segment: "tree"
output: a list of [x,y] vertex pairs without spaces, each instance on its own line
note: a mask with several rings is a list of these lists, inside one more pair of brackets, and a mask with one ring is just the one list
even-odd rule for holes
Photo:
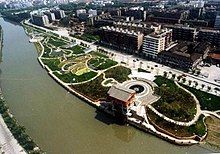
[[177,80],[180,81],[182,77],[180,75],[179,77],[178,75]]
[[196,88],[198,86],[198,82],[196,81],[194,81],[195,85]]
[[166,79],[168,74],[166,71],[162,72],[165,73],[163,75]]
[[172,79],[174,80],[176,76],[176,74],[172,74]]
[[190,79],[188,82],[189,86],[193,83],[192,82]]
[[202,89],[206,86],[204,84],[201,85]]
[[186,78],[184,78],[182,80],[184,84],[186,82]]

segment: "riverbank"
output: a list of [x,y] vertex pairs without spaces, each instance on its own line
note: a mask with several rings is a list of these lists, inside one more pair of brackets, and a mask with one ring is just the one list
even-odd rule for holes
[[0,27],[0,62],[2,62],[2,55],[3,41],[3,30],[1,26]]
[[[27,134],[23,126],[19,125],[18,122],[10,112],[5,102],[5,101],[1,88],[0,91],[0,114],[1,112],[0,121],[0,126],[1,124],[0,131],[0,143],[2,147],[1,150],[2,153],[11,153],[9,154],[18,153],[24,154],[29,153],[43,153],[43,152],[33,141]],[[0,43],[1,59],[2,57],[3,37],[3,30],[1,26],[0,29]]]
[[[43,51],[40,51],[41,54],[40,55],[38,58],[38,60],[42,67],[46,69],[48,73],[52,78],[66,89],[75,95],[84,100],[91,105],[94,106],[99,109],[106,111],[111,114],[112,113],[105,109],[106,108],[100,105],[100,101],[93,101],[86,96],[76,91],[72,88],[69,86],[72,84],[68,84],[64,82],[55,75],[53,74],[54,70],[53,70],[43,63],[42,58],[46,51],[44,51],[44,47],[41,42],[37,42],[40,44],[41,48],[39,48]],[[134,125],[134,122],[137,124],[135,125],[143,128],[144,126],[145,131],[152,132],[158,136],[167,140],[173,143],[180,145],[190,145],[195,144],[200,142],[193,140],[191,140],[177,139],[169,136],[169,135],[162,133],[158,131],[157,131],[151,127],[146,126],[141,123],[136,121],[128,120],[128,124],[129,123],[133,125]],[[38,47],[37,50],[39,50],[39,49]],[[51,49],[50,54],[52,51]]]

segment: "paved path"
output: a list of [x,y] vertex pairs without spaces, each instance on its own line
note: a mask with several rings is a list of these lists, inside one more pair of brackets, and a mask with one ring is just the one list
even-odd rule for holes
[[201,111],[203,115],[204,114],[205,116],[209,116],[212,115],[218,118],[219,120],[220,118],[220,114],[219,116],[218,112],[214,111],[215,112],[211,111],[203,110]]
[[0,146],[2,147],[0,152],[7,154],[26,154],[26,153],[23,148],[19,145],[17,141],[11,133],[4,121],[1,115],[0,117]]

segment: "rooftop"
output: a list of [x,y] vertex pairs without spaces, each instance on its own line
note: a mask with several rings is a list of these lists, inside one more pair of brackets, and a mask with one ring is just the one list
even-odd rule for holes
[[128,89],[120,85],[114,85],[109,89],[108,94],[109,96],[117,99],[122,101],[126,101],[129,100],[133,93],[134,95],[136,92],[134,90]]

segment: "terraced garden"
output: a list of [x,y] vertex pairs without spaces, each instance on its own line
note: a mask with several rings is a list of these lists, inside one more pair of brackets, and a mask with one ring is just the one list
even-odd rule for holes
[[[96,101],[100,99],[105,99],[107,95],[107,91],[109,90],[111,84],[118,82],[123,82],[129,79],[128,76],[131,72],[130,69],[119,65],[118,62],[111,60],[107,55],[94,51],[86,54],[84,51],[86,48],[80,45],[69,41],[54,35],[41,32],[38,33],[45,38],[38,45],[42,44],[44,48],[44,52],[42,54],[40,58],[44,65],[48,66],[50,72],[57,77],[62,81],[73,89],[87,97],[92,100]],[[39,47],[37,49],[41,51],[43,49]]]

